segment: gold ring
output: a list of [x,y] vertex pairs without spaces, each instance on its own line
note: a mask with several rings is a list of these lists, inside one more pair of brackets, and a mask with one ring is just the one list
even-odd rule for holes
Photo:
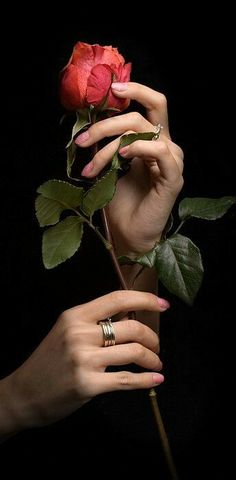
[[104,344],[102,345],[105,347],[114,346],[115,344],[115,333],[113,325],[110,317],[108,317],[107,320],[98,322],[101,327],[102,327]]
[[163,127],[160,123],[155,126],[155,130],[154,134],[152,138],[153,141],[158,140],[162,129],[163,129]]

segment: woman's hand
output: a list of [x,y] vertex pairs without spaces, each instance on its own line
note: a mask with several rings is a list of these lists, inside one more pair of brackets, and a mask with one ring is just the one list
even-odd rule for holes
[[[104,348],[102,328],[97,322],[122,311],[126,312],[134,310],[165,311],[169,306],[166,301],[148,293],[131,291],[117,291],[68,310],[62,314],[50,332],[26,362],[8,377],[0,381],[0,438],[9,435],[26,428],[49,424],[67,416],[93,397],[104,392],[116,390],[124,390],[144,388],[149,388],[160,384],[164,379],[162,375],[156,372],[163,367],[157,354],[159,350],[159,342],[158,337],[151,329],[135,320],[128,319],[125,313],[122,321],[114,322],[116,345]],[[136,363],[148,371],[140,374],[123,371],[113,373],[105,371],[108,366],[115,365],[125,365],[131,363]]]
[[[123,253],[130,254],[150,250],[160,238],[177,196],[183,186],[183,153],[180,147],[171,141],[168,126],[167,104],[164,95],[140,84],[131,82],[112,85],[113,91],[117,96],[136,100],[146,108],[148,118],[145,118],[137,112],[133,112],[106,119],[93,125],[76,139],[76,143],[82,147],[87,147],[99,141],[103,138],[133,132],[155,132],[155,126],[160,123],[163,127],[160,137],[157,141],[145,141],[137,140],[129,146],[121,149],[120,153],[124,158],[133,159],[130,171],[118,181],[115,195],[108,207],[109,221],[117,250],[119,254]],[[96,176],[111,159],[119,145],[119,138],[106,145],[96,154],[93,159],[84,169],[82,174],[90,178]]]

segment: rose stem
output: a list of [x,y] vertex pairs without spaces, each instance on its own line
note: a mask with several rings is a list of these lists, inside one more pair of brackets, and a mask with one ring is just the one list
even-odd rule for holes
[[[168,439],[163,422],[160,411],[157,399],[156,391],[152,388],[149,393],[150,399],[155,421],[158,429],[160,440],[166,461],[172,480],[178,480],[177,474],[170,447]],[[108,219],[105,208],[102,208],[101,211],[102,218],[105,234],[106,240],[110,243],[112,247],[109,251],[113,264],[121,285],[124,290],[128,290],[128,287],[122,272],[114,250],[112,236],[110,230]],[[99,144],[95,143],[92,148],[92,152],[93,156],[97,153]],[[131,318],[135,318],[135,312],[131,312]]]
[[178,476],[171,452],[170,446],[166,432],[161,415],[157,399],[157,394],[154,388],[152,388],[149,393],[152,408],[155,419],[157,424],[163,450],[166,461],[171,477],[172,480],[178,480]]
[[[152,409],[156,424],[158,429],[160,440],[162,447],[164,455],[172,480],[178,480],[178,477],[173,459],[170,446],[164,425],[158,404],[156,391],[153,387],[149,393],[151,404]],[[106,240],[113,246],[109,251],[116,271],[119,279],[124,290],[129,290],[125,280],[119,264],[114,251],[113,244],[112,236],[110,231],[109,224],[105,208],[101,210]],[[132,316],[134,319],[135,312],[132,312]]]

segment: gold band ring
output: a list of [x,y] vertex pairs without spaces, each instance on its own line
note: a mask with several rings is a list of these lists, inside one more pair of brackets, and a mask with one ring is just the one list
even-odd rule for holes
[[113,325],[110,317],[108,317],[107,320],[101,321],[100,320],[99,325],[101,325],[103,333],[103,338],[104,342],[103,346],[105,347],[114,346],[115,344],[115,333]]

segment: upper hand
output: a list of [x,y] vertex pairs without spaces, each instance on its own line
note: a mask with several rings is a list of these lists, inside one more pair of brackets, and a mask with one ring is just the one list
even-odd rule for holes
[[[113,88],[113,92],[119,97],[134,99],[146,107],[147,119],[137,112],[127,113],[100,121],[90,127],[87,132],[76,138],[76,143],[83,147],[88,147],[103,138],[133,132],[146,132],[155,131],[155,127],[159,122],[163,127],[160,137],[157,141],[144,141],[138,140],[127,147],[121,149],[120,153],[124,158],[133,159],[129,173],[122,177],[118,182],[114,197],[108,206],[109,221],[116,246],[120,253],[144,252],[150,250],[160,238],[172,209],[177,196],[183,186],[183,153],[180,147],[171,141],[168,125],[167,103],[164,95],[140,84],[130,82],[126,84],[113,84],[118,86],[122,85],[123,89]],[[96,176],[111,159],[118,148],[121,139],[117,138],[98,151],[91,162],[86,166],[82,174],[90,178]]]

